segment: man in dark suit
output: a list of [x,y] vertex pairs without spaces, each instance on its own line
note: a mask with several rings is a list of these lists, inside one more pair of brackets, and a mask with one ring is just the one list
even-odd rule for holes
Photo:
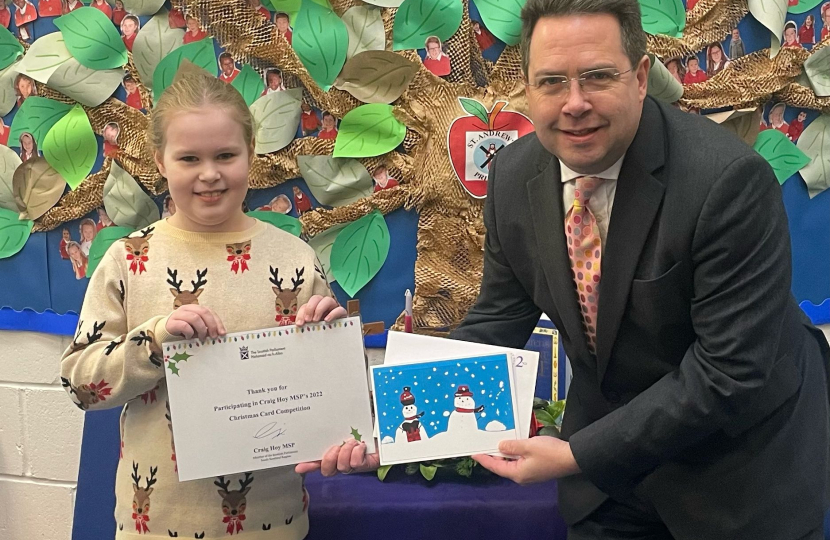
[[519,457],[515,462],[477,455],[481,465],[520,483],[560,478],[560,511],[569,525],[569,539],[787,540],[820,539],[828,482],[827,342],[800,311],[790,293],[791,265],[787,221],[776,177],[763,158],[714,123],[646,98],[649,65],[637,0],[528,0],[522,13],[527,96],[536,131],[500,151],[491,168],[485,211],[486,235],[482,292],[453,338],[522,348],[543,311],[556,323],[574,371],[560,438],[542,437],[501,443],[500,451]]

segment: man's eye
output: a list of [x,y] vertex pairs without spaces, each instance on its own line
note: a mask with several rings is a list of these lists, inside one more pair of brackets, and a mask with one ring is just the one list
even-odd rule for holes
[[590,80],[607,80],[613,78],[613,74],[610,72],[592,72],[584,74],[583,78]]
[[560,85],[567,81],[564,77],[547,77],[542,79],[541,78],[539,85],[542,86],[551,86]]

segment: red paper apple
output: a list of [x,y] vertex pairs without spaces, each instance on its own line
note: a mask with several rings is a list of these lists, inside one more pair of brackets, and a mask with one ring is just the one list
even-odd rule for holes
[[448,148],[453,169],[466,191],[475,198],[486,198],[489,166],[495,156],[500,150],[520,137],[534,131],[533,123],[524,114],[503,110],[509,102],[499,101],[494,104],[492,110],[488,111],[483,104],[475,100],[461,97],[459,101],[461,106],[469,115],[456,118],[451,125],[448,135]]

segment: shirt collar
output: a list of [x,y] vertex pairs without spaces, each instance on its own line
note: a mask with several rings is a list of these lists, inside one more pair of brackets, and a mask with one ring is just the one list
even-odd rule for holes
[[[620,159],[607,169],[597,174],[589,175],[607,180],[617,180],[619,176],[621,168],[625,155],[623,155]],[[561,181],[564,183],[585,175],[572,170],[559,159]]]

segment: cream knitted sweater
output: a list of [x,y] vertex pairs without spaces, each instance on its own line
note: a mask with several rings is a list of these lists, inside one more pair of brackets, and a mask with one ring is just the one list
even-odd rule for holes
[[77,335],[63,356],[61,370],[63,384],[77,406],[84,410],[123,406],[120,423],[122,452],[116,479],[116,540],[177,537],[214,539],[238,536],[248,540],[298,540],[306,537],[308,497],[301,476],[288,467],[179,483],[169,413],[161,343],[171,337],[164,329],[169,314],[180,305],[197,303],[215,310],[229,333],[292,324],[296,310],[314,294],[332,295],[313,250],[300,239],[260,221],[242,233],[195,233],[177,229],[163,220],[112,245],[91,278],[80,317]]

